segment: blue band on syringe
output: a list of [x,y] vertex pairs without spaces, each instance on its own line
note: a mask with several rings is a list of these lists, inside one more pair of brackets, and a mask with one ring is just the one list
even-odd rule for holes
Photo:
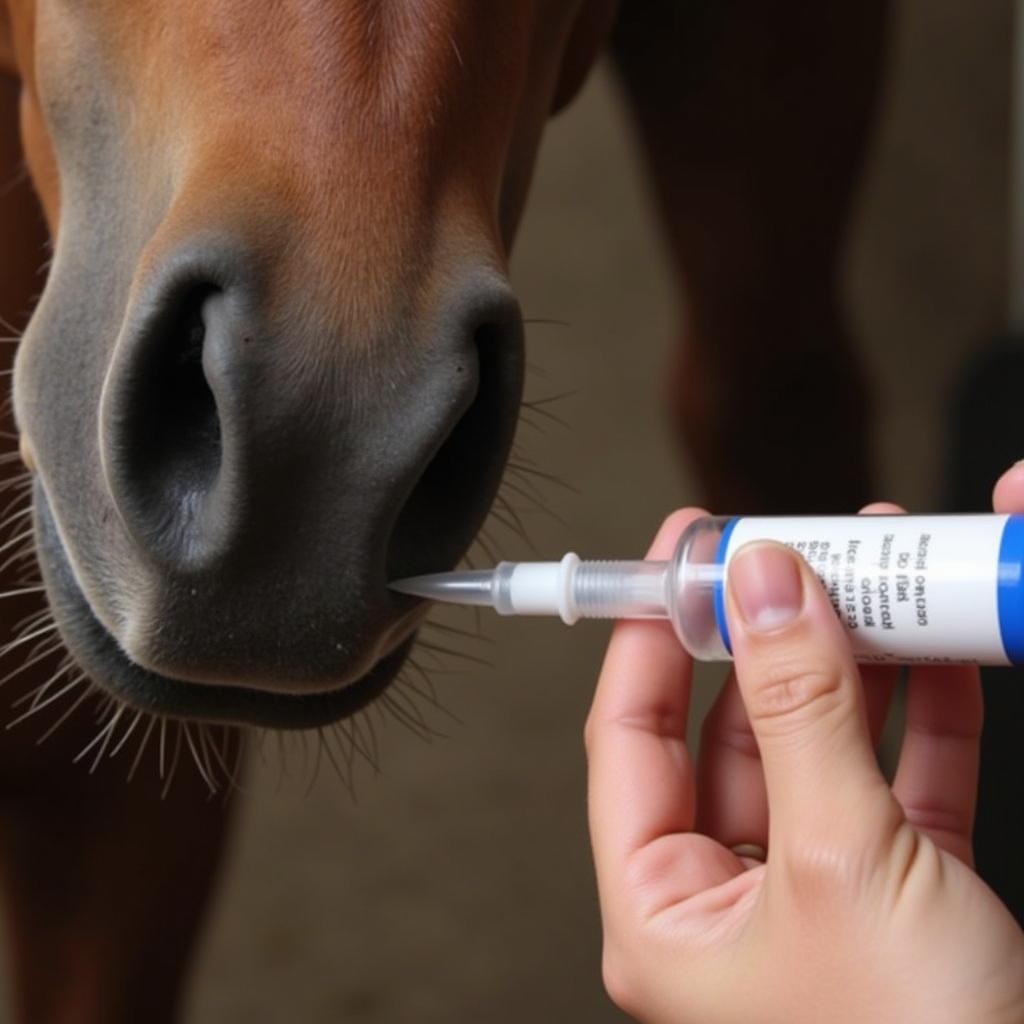
[[[727,652],[732,655],[732,650],[725,607],[724,578],[724,571],[721,576],[714,584],[714,607],[717,626],[724,646]],[[732,534],[736,526],[742,517],[733,517],[727,524],[724,529],[719,542],[716,555],[716,564],[724,568],[729,545]]]
[[1024,516],[1010,515],[1006,523],[1000,543],[998,573],[998,605],[1000,633],[1008,661],[1017,664],[1024,663]]

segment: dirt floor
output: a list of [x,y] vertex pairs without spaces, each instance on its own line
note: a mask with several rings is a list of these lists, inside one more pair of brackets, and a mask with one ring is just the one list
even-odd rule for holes
[[[425,745],[394,722],[381,729],[383,774],[361,767],[354,801],[324,765],[314,791],[304,796],[302,748],[291,747],[284,781],[274,742],[254,764],[230,863],[198,960],[186,1018],[192,1024],[362,1022],[603,1022],[623,1019],[603,995],[599,974],[600,936],[585,824],[581,730],[607,633],[604,625],[486,619],[487,642],[459,641],[456,646],[491,663],[484,667],[447,656],[434,680],[456,722],[436,711],[429,718],[447,737]],[[888,497],[926,508],[937,487],[944,445],[943,399],[965,354],[1002,320],[1010,3],[965,4],[950,0],[906,0],[898,6],[886,97],[852,242],[847,291],[853,323],[864,344],[876,382],[879,454]],[[530,514],[530,534],[543,555],[638,556],[666,511],[697,497],[670,439],[660,394],[661,376],[676,322],[666,269],[627,131],[606,69],[600,70],[577,105],[550,127],[513,269],[527,317],[563,319],[570,325],[529,327],[530,397],[577,392],[554,408],[568,427],[520,428],[522,450],[577,491],[544,488],[564,523]],[[697,716],[714,691],[716,672],[701,675]],[[506,558],[529,554],[521,543],[502,543]],[[473,617],[448,619],[472,628]]]

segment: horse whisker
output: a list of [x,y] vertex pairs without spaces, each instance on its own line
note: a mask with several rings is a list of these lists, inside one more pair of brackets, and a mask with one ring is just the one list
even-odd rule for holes
[[[223,726],[224,738],[224,752],[220,751],[211,736],[209,740],[209,747],[227,782],[226,796],[233,790],[242,791],[236,777],[237,761],[234,770],[227,765],[227,749],[231,735],[230,727]],[[239,746],[243,746],[243,738],[239,734]],[[208,727],[204,724],[202,728],[205,733]]]
[[559,419],[544,407],[579,396],[581,389],[570,389],[570,390],[538,398],[521,400],[521,407],[525,407],[551,417],[561,424],[565,425],[563,421]]
[[159,779],[164,780],[165,755],[166,743],[167,719],[162,717],[160,721],[159,749],[158,772]]
[[54,682],[74,667],[74,663],[68,658],[48,680],[12,702],[11,708],[16,709],[28,701],[32,701],[29,709],[30,713],[38,709],[40,701]]
[[113,715],[105,729],[107,734],[96,755],[89,769],[89,774],[93,774],[104,755],[116,731],[117,724],[128,706],[122,704]]
[[31,629],[45,621],[52,621],[52,613],[48,606],[32,612],[18,620],[11,628],[11,632],[16,634],[16,638],[20,639],[27,630]]
[[[241,784],[237,780],[243,764],[243,760],[251,740],[251,730],[237,733],[238,741],[235,751],[234,761],[230,775],[231,782],[236,788],[241,789]],[[224,732],[225,756],[231,733],[231,729],[225,728]]]
[[[16,521],[33,512],[33,507],[31,504],[10,515],[0,521],[0,532],[7,528]],[[21,501],[20,497],[15,501]],[[7,509],[2,510],[6,513]]]
[[122,711],[124,706],[122,706],[101,731],[73,758],[72,763],[78,763],[96,744],[101,744],[97,756],[94,760],[90,769],[91,775],[101,759]]
[[517,483],[510,479],[509,474],[506,472],[502,480],[499,491],[511,490],[530,502],[535,507],[545,510],[549,507],[545,504],[544,496],[531,480],[521,480]]
[[30,642],[38,637],[54,631],[58,628],[55,622],[32,632],[25,636],[12,641],[0,649],[0,658],[4,657],[9,653],[18,647]]
[[218,788],[216,784],[216,776],[211,764],[207,738],[207,729],[205,723],[197,723],[196,725],[198,746],[201,757],[206,770],[207,775],[213,784],[215,790]]
[[315,746],[314,758],[312,770],[309,782],[303,795],[308,798],[312,792],[319,775],[323,752],[324,740],[322,730],[317,730],[317,742]]
[[137,709],[134,716],[119,741],[112,749],[109,756],[113,760],[124,746],[125,746],[138,724],[142,719],[145,713],[141,709]]
[[67,671],[67,666],[58,672],[45,686],[40,688],[40,692],[36,694],[37,699],[33,701],[29,709],[8,723],[6,729],[11,729],[54,702],[81,683],[84,675],[77,676],[62,687],[59,691],[43,700],[41,699],[43,690],[54,682]]
[[111,695],[107,694],[100,697],[97,705],[96,716],[97,724],[102,724],[109,714],[118,706],[118,702]]
[[482,529],[473,542],[483,550],[491,563],[495,563],[499,560],[493,551],[489,546],[485,532]]
[[280,769],[278,780],[275,792],[280,793],[285,781],[289,776],[287,749],[284,734],[280,731],[275,731],[275,737],[277,745],[278,755],[278,762]]
[[426,742],[430,742],[435,738],[444,738],[442,734],[433,729],[424,719],[420,710],[409,700],[408,696],[398,691],[387,691],[382,697],[383,702],[396,720],[405,725],[416,735]]
[[46,590],[43,585],[15,589],[0,593],[0,600],[32,593],[38,593]]
[[417,687],[407,678],[399,680],[399,690],[406,690],[410,692],[420,699],[426,702],[438,711],[460,726],[464,725],[461,719],[452,711],[441,703],[432,695],[423,691]]
[[[64,645],[59,641],[23,663],[16,669],[0,679],[0,686],[2,686],[38,662],[57,653],[61,648]],[[12,707],[17,707],[29,697],[26,694],[12,702]]]
[[462,629],[443,623],[428,619],[422,623],[420,628],[428,628],[477,642],[493,644],[493,638],[481,633]]
[[207,775],[192,738],[188,721],[179,723],[179,729],[184,732],[184,736],[194,762],[199,773],[209,790],[211,796],[215,795],[217,790],[212,781]]
[[[169,792],[171,785],[176,774],[182,747],[182,724],[179,720],[175,740],[171,762],[166,782],[162,790],[160,799],[164,800]],[[168,721],[163,718],[162,722]]]
[[331,747],[329,738],[325,737],[322,728],[318,728],[318,733],[321,745],[327,754],[337,776],[349,792],[353,799],[355,799],[355,793],[352,779],[349,774],[343,771]]
[[493,668],[493,663],[487,660],[472,654],[436,644],[424,639],[417,639],[417,646],[436,655],[445,655],[457,658],[474,663],[482,667]]
[[340,721],[334,725],[347,740],[349,745],[348,763],[351,770],[355,754],[359,755],[373,770],[375,775],[380,773],[379,765],[371,750],[365,744],[361,729],[358,723],[358,716]]
[[154,730],[157,722],[157,716],[152,716],[141,740],[126,779],[127,783],[131,782],[141,761],[144,752],[148,744],[150,737]]
[[407,659],[407,667],[416,673],[423,682],[429,693],[437,700],[436,690],[430,676],[421,664],[413,657]]
[[[87,685],[84,691],[56,722],[38,739],[36,745],[40,745],[56,732],[57,730],[92,693],[92,687]],[[75,679],[76,685],[88,679],[84,673]]]
[[578,489],[554,475],[541,470],[522,461],[513,462],[509,461],[506,466],[507,470],[521,477],[533,476],[552,484],[563,488],[575,494],[579,493]]
[[539,554],[539,550],[523,529],[517,523],[518,515],[514,519],[508,518],[496,507],[491,508],[489,515],[512,533],[519,537],[535,554]]

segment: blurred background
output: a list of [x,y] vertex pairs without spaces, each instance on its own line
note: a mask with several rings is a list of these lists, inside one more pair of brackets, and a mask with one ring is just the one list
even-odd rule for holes
[[[269,744],[266,764],[254,763],[229,866],[195,978],[189,1019],[197,1024],[282,1021],[588,1021],[623,1020],[603,995],[599,971],[599,927],[586,832],[581,731],[608,631],[604,624],[487,618],[481,623],[487,642],[455,640],[449,645],[491,662],[488,668],[449,657],[433,679],[455,722],[436,711],[430,720],[446,737],[425,745],[393,721],[382,729],[381,776],[359,765],[355,803],[326,767],[312,795],[304,798],[299,747],[286,756],[291,777],[279,786],[280,760]],[[905,0],[894,7],[887,75],[849,248],[846,295],[851,321],[867,359],[877,403],[875,443],[885,497],[918,509],[934,508],[943,490],[949,393],[967,356],[1004,323],[1012,4],[965,4],[952,0]],[[663,380],[677,329],[676,300],[638,159],[609,68],[602,66],[576,104],[550,124],[512,269],[527,318],[554,318],[568,324],[528,326],[529,399],[574,393],[548,406],[567,426],[534,415],[519,428],[519,447],[538,467],[575,488],[539,484],[562,521],[525,511],[529,535],[542,556],[639,557],[666,512],[699,497],[671,433]],[[718,672],[703,672],[695,690],[697,719],[716,689]],[[496,530],[505,557],[530,557],[522,542]],[[472,616],[445,619],[472,631]]]
[[[487,663],[422,654],[448,714],[435,710],[429,720],[445,736],[425,744],[393,721],[379,728],[381,773],[357,764],[354,799],[325,764],[308,796],[301,745],[290,743],[281,757],[272,741],[251,765],[229,863],[197,964],[185,1019],[196,1024],[299,1022],[614,1021],[623,1019],[604,996],[600,981],[600,934],[585,822],[582,729],[608,628],[585,622],[570,630],[551,621],[482,620],[485,640],[454,637],[449,646]],[[935,508],[944,492],[949,395],[967,356],[1004,323],[1012,19],[1010,1],[904,0],[894,5],[887,73],[849,248],[844,290],[852,325],[865,353],[876,400],[875,448],[885,497],[918,509]],[[544,406],[565,424],[536,413],[519,428],[520,455],[563,483],[538,483],[558,518],[523,512],[536,551],[549,558],[571,549],[586,557],[639,557],[666,512],[699,497],[671,431],[663,382],[678,323],[675,295],[639,164],[608,67],[601,67],[578,102],[549,127],[512,269],[526,317],[566,323],[529,325],[529,399],[572,394]],[[695,721],[714,694],[719,673],[709,669],[697,678]],[[524,542],[498,532],[503,557],[530,557]],[[445,622],[475,631],[474,617],[454,615]]]

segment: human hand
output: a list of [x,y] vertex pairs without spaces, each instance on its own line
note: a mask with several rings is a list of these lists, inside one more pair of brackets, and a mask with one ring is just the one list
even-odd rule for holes
[[[685,743],[692,663],[665,622],[620,622],[611,641],[587,726],[590,820],[605,939],[604,980],[615,1003],[644,1021],[684,1024],[948,1022],[1024,1022],[1024,937],[1007,910],[971,869],[971,839],[982,706],[977,671],[966,667],[915,667],[910,676],[906,731],[894,784],[887,785],[873,752],[896,677],[893,666],[859,669],[822,587],[801,559],[777,544],[755,544],[732,560],[727,605],[736,667],[705,723],[696,771]],[[700,512],[687,509],[668,518],[648,555],[667,559],[681,533]],[[1000,510],[1024,509],[1024,469],[1014,469],[996,489]],[[768,851],[766,863],[748,855],[753,847]]]

